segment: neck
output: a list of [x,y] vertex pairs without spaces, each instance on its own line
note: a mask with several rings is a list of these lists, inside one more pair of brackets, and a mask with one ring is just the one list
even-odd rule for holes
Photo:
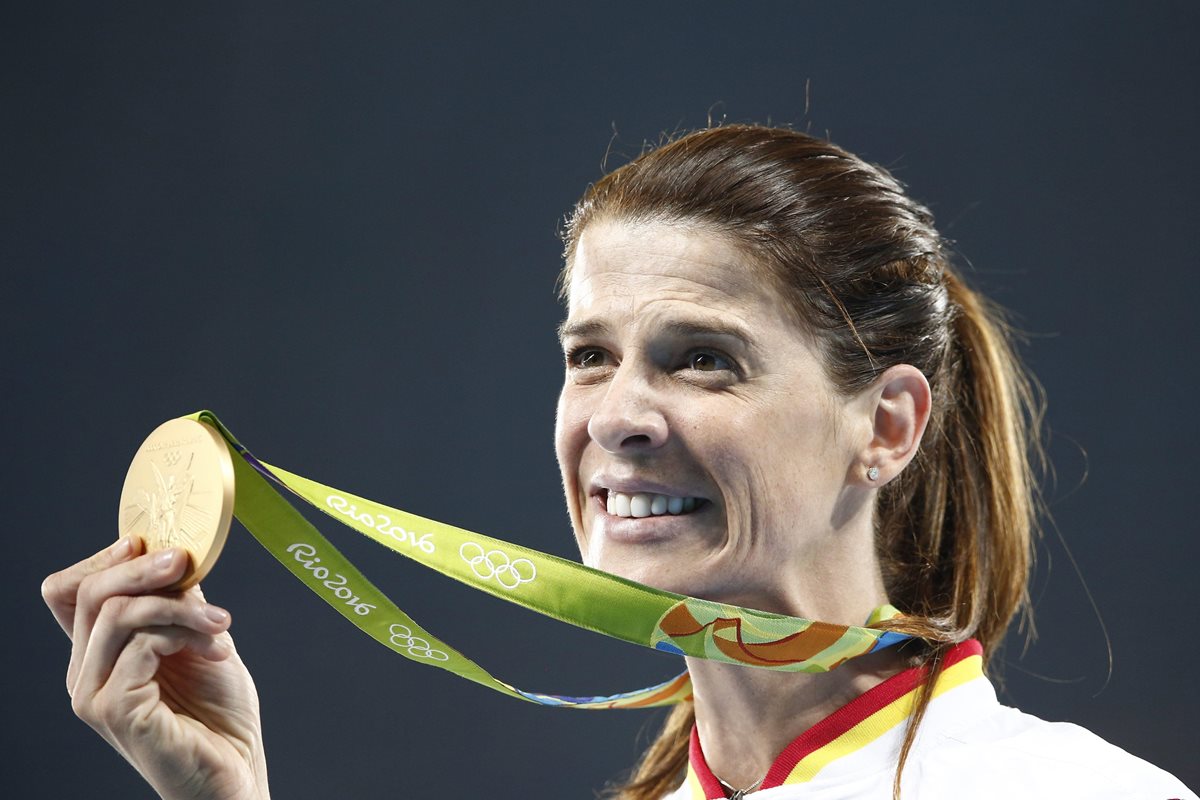
[[697,659],[687,659],[694,692],[697,731],[706,760],[713,774],[737,789],[748,788],[763,778],[776,758],[792,740],[839,708],[903,669],[902,660],[891,648],[878,653],[851,659],[829,673],[813,674],[776,672]]
[[[902,670],[906,666],[893,647],[874,654],[853,658],[827,673],[780,672],[701,659],[687,659],[693,690],[697,732],[708,766],[718,779],[741,790],[763,779],[777,756],[798,736],[847,703]],[[805,580],[785,579],[770,581],[770,593],[757,586],[748,597],[730,598],[728,602],[826,622],[862,625],[872,609],[889,602],[876,556],[870,514],[860,514],[822,541],[821,546],[806,555]],[[813,587],[825,587],[814,593]]]

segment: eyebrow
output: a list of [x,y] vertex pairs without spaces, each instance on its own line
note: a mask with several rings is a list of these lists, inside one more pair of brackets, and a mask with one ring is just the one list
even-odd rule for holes
[[[711,319],[706,321],[686,320],[670,320],[663,326],[668,333],[682,338],[711,337],[731,338],[738,341],[749,349],[758,350],[749,331],[742,326],[729,320],[721,319]],[[600,320],[585,320],[577,322],[565,321],[558,326],[558,335],[560,342],[573,337],[588,338],[609,335],[610,327]]]
[[565,320],[557,327],[557,333],[560,343],[571,337],[587,338],[599,336],[607,333],[609,329],[605,323],[594,320],[579,322],[570,322]]

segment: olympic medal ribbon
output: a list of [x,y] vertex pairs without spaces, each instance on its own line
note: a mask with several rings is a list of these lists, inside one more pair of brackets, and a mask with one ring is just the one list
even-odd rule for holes
[[[546,553],[389,507],[339,489],[334,489],[275,466],[259,463],[283,486],[328,515],[390,549],[479,590],[553,618],[645,646],[652,640],[657,621],[684,597],[663,592]],[[571,591],[572,586],[585,585],[586,591]]]
[[[525,692],[497,679],[417,625],[361,575],[265,479],[277,483],[337,520],[388,548],[477,589],[571,624],[661,651],[783,671],[824,672],[855,656],[890,646],[910,637],[872,627],[835,625],[697,599],[658,590],[522,546],[405,512],[319,483],[257,460],[211,412],[201,411],[190,417],[213,425],[234,450],[238,487],[235,514],[258,540],[298,578],[376,640],[410,658],[444,668],[514,696],[551,705],[582,707],[637,707],[677,702],[690,692],[684,676],[644,690],[612,696],[578,698]],[[871,625],[900,613],[887,605],[872,615]]]
[[691,695],[686,674],[645,689],[606,696],[574,697],[523,691],[499,679],[426,630],[393,603],[268,483],[255,465],[234,444],[232,456],[237,490],[235,515],[260,544],[307,587],[374,640],[412,661],[436,666],[514,698],[551,706],[586,708],[646,707],[673,704]]

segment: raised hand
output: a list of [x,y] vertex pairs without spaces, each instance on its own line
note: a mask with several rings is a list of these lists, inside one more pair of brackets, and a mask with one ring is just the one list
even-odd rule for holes
[[163,592],[185,572],[188,556],[177,548],[144,555],[139,539],[126,536],[110,547],[47,578],[42,585],[43,598],[73,643],[66,683],[74,711],[128,760],[163,798],[259,799],[269,796],[257,695],[251,676],[234,649],[228,611],[207,603],[198,585],[181,593]]

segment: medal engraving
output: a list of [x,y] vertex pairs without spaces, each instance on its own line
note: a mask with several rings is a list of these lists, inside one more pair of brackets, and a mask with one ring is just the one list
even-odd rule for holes
[[179,546],[188,552],[190,564],[182,579],[170,589],[182,590],[200,581],[212,567],[224,544],[232,519],[234,492],[232,459],[223,438],[211,427],[195,420],[175,419],[161,425],[142,444],[130,465],[121,496],[118,523],[120,536],[137,535],[144,541],[147,553]]

